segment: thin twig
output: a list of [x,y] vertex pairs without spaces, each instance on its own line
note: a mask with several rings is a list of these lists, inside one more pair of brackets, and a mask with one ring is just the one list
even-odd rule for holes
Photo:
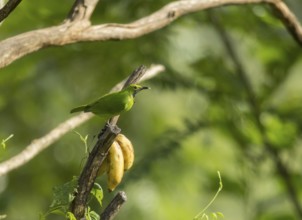
[[[79,126],[93,117],[93,114],[89,113],[80,113],[80,114],[71,118],[60,124],[49,132],[43,136],[39,138],[32,141],[29,145],[25,147],[23,151],[11,158],[1,163],[0,164],[0,176],[4,175],[17,168],[25,164],[31,160],[41,152],[45,149],[50,146],[64,135],[75,128]],[[160,65],[152,65],[146,72],[144,76],[140,81],[144,81],[154,77],[165,70],[164,66]],[[123,81],[112,88],[111,92],[113,92],[121,89],[122,87],[121,83],[123,83],[126,81]]]
[[[178,18],[187,14],[211,8],[229,5],[240,4],[251,4],[268,3],[273,7],[286,19],[282,19],[284,25],[288,28],[295,39],[302,45],[302,28],[299,22],[286,4],[279,0],[188,0],[184,1],[175,1],[168,4],[150,15],[128,24],[115,24],[111,23],[91,26],[90,22],[86,19],[90,16],[78,15],[75,22],[65,22],[60,25],[32,31],[21,34],[7,39],[0,42],[0,51],[5,51],[0,58],[0,68],[8,65],[14,61],[26,55],[46,47],[53,46],[59,46],[78,42],[95,41],[121,40],[137,38],[155,31],[168,25]],[[96,4],[91,3],[91,14]],[[93,2],[97,0],[87,0],[85,1]]]
[[225,47],[228,53],[236,68],[237,73],[246,90],[250,107],[257,126],[262,138],[262,141],[265,147],[265,149],[273,159],[277,171],[284,183],[288,192],[290,200],[291,200],[295,208],[297,214],[302,220],[302,208],[300,204],[296,190],[288,170],[285,164],[284,164],[279,156],[279,152],[275,149],[278,149],[269,141],[265,127],[262,123],[260,118],[261,116],[261,110],[257,100],[256,96],[246,72],[239,58],[236,53],[234,48],[230,37],[221,24],[217,17],[213,14],[215,13],[209,12],[213,24],[218,32]]
[[101,215],[101,220],[112,220],[116,216],[120,209],[123,204],[127,201],[127,197],[125,192],[121,191],[117,193],[117,194],[112,200],[109,204],[105,209]]
[[22,0],[9,0],[5,5],[4,7],[0,9],[0,22],[2,21],[9,16],[9,15],[19,4]]

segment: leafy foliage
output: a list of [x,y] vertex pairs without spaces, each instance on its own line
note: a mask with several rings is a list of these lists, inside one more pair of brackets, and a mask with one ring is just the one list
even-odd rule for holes
[[[77,183],[78,179],[77,177],[72,177],[74,178],[70,181],[60,186],[54,187],[53,197],[53,201],[49,209],[45,214],[41,215],[40,216],[40,220],[42,220],[47,219],[47,218],[50,214],[54,214],[63,216],[70,220],[72,220],[76,219],[74,215],[69,211],[70,205],[73,200],[74,199],[77,187]],[[91,195],[96,199],[100,206],[102,206],[103,195],[103,191],[101,186],[95,182],[94,186],[91,191]],[[86,209],[85,214],[86,219],[93,220],[101,219],[100,218],[100,216],[88,206]]]
[[70,219],[72,219],[75,217],[69,211],[69,207],[74,198],[74,194],[77,186],[77,179],[75,176],[72,180],[60,186],[54,187],[53,192],[53,201],[49,209],[40,219],[46,219],[46,217],[50,214],[56,214],[64,216],[66,216]]

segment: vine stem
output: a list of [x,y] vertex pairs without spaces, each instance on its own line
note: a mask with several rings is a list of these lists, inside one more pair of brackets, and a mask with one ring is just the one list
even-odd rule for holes
[[205,208],[194,217],[194,220],[196,220],[200,218],[202,219],[206,214],[205,213],[205,212],[213,203],[216,199],[221,190],[222,190],[223,186],[222,180],[221,176],[220,171],[217,171],[218,176],[219,180],[219,187],[216,193],[212,199],[205,207]]

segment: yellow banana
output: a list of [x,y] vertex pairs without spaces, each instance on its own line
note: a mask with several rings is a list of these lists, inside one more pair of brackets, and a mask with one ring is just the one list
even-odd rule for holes
[[107,155],[100,167],[98,172],[97,176],[100,176],[107,172],[108,172],[109,166],[108,155]]
[[118,134],[115,140],[119,145],[120,146],[123,153],[124,161],[124,169],[125,171],[131,168],[133,164],[134,160],[134,151],[133,146],[131,142],[127,137],[122,134]]
[[116,141],[114,141],[109,150],[109,153],[107,157],[108,159],[109,168],[108,169],[108,189],[110,192],[114,190],[121,181],[124,173],[124,159],[122,151],[120,147]]

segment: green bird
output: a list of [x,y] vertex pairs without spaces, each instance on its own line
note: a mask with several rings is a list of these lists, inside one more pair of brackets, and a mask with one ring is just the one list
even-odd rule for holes
[[81,111],[86,112],[91,112],[95,114],[104,118],[109,118],[118,115],[123,112],[129,111],[132,107],[134,103],[134,99],[136,94],[141,91],[147,89],[149,89],[149,87],[142,86],[135,84],[131,84],[126,88],[118,92],[107,94],[101,97],[94,102],[90,104],[81,106],[74,108],[70,111],[70,113],[81,112]]

